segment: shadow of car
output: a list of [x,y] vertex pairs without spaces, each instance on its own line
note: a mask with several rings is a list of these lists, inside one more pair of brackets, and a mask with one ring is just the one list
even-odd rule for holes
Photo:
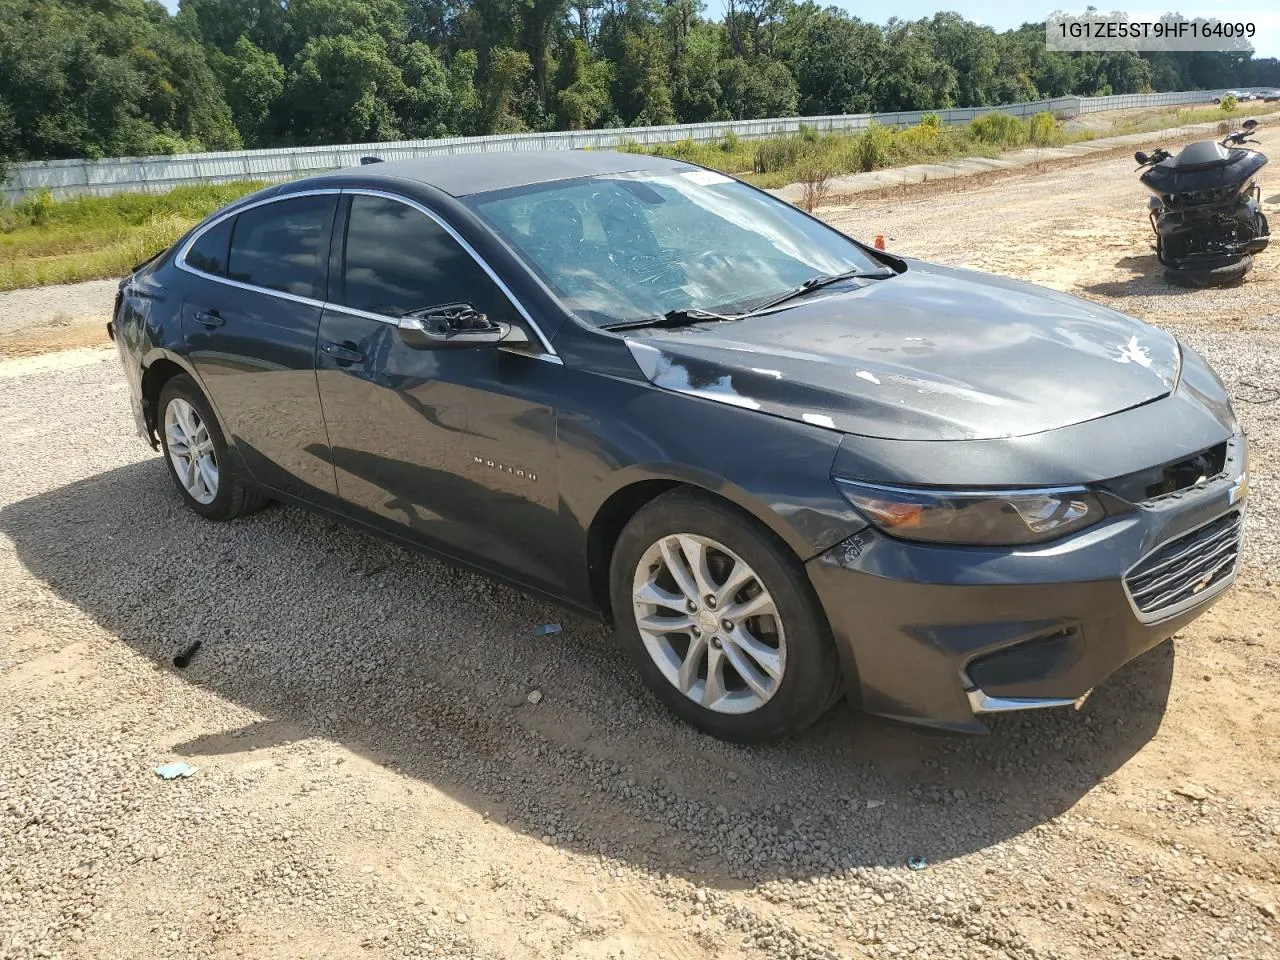
[[[533,626],[560,614],[547,604],[295,508],[274,507],[236,525],[209,526],[181,506],[158,459],[149,459],[49,491],[0,510],[0,529],[31,574],[138,655],[170,670],[173,653],[199,638],[204,646],[182,678],[194,687],[251,710],[263,719],[234,730],[210,729],[171,745],[181,755],[201,757],[265,750],[298,739],[325,738],[421,781],[517,829],[581,853],[597,853],[726,888],[776,877],[812,878],[924,856],[933,863],[1006,842],[1062,813],[1139,751],[1160,727],[1174,667],[1173,644],[1165,643],[1121,669],[1079,709],[996,716],[987,738],[942,737],[837,710],[799,738],[757,748],[724,744],[679,723],[645,692],[605,628],[569,622],[561,635],[533,638]],[[524,698],[535,685],[547,698],[535,707]]]

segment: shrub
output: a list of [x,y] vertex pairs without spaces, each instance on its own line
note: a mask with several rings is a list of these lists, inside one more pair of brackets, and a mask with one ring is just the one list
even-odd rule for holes
[[924,115],[921,119],[920,126],[928,128],[940,129],[942,125],[941,117],[936,113],[931,113]]
[[753,168],[755,173],[760,174],[780,172],[794,165],[804,152],[805,142],[798,138],[776,138],[761,140],[756,147]]
[[829,196],[832,174],[831,167],[825,163],[815,160],[804,162],[799,171],[799,180],[802,190],[801,207],[811,213]]
[[802,122],[799,125],[799,135],[801,139],[808,143],[816,143],[819,138],[818,130],[813,126]]
[[1223,112],[1228,113],[1234,112],[1238,106],[1238,99],[1233,95],[1229,94],[1222,98],[1220,106]]
[[719,145],[721,150],[726,153],[734,151],[738,147],[739,137],[735,131],[729,129],[722,137]]
[[1020,146],[1026,143],[1028,135],[1027,124],[1018,118],[1007,114],[997,112],[980,116],[970,123],[970,129],[975,139],[981,142],[1006,147]]
[[1044,111],[1034,115],[1029,121],[1028,139],[1034,146],[1049,146],[1061,143],[1065,138],[1057,119],[1051,112]]
[[662,153],[667,156],[683,159],[690,159],[698,149],[691,136],[669,144],[664,145],[662,149]]
[[860,136],[854,141],[853,158],[855,168],[864,171],[871,171],[887,165],[889,161],[889,155],[893,140],[893,133],[888,127],[872,121]]
[[922,122],[920,125],[909,127],[899,132],[896,139],[897,154],[909,161],[931,157],[937,153],[941,139],[941,126]]
[[28,194],[15,207],[16,221],[35,226],[42,225],[48,222],[53,214],[54,206],[53,197],[47,188]]

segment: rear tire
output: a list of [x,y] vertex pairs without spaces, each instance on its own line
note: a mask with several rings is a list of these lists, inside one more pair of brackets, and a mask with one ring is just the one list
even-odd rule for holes
[[722,500],[685,488],[662,495],[643,507],[624,528],[612,554],[609,591],[619,638],[646,684],[671,711],[697,729],[724,740],[743,742],[772,741],[803,731],[831,707],[842,691],[842,676],[828,623],[801,563],[771,531]]
[[1192,270],[1167,267],[1164,274],[1168,281],[1179,286],[1197,288],[1223,285],[1241,281],[1251,271],[1254,257],[1247,255],[1235,263],[1207,270]]
[[206,398],[191,378],[183,374],[172,377],[162,387],[158,401],[157,420],[165,462],[175,486],[188,507],[210,521],[225,521],[258,510],[270,500],[266,495],[245,483],[228,453],[225,438]]

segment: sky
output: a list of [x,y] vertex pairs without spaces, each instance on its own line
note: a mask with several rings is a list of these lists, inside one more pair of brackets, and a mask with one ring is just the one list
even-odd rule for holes
[[[967,19],[990,26],[1001,31],[1020,26],[1023,22],[1043,20],[1052,11],[1082,12],[1090,3],[1075,5],[1032,0],[897,0],[889,3],[860,0],[821,0],[832,2],[864,20],[882,23],[892,17],[907,20],[926,18],[943,9],[958,12]],[[1276,0],[1233,0],[1224,6],[1230,10],[1231,19],[1247,18],[1257,23],[1259,33],[1254,42],[1255,55],[1261,57],[1280,57],[1280,12]],[[1195,5],[1179,6],[1175,10],[1189,16],[1214,13],[1225,18],[1222,10],[1208,2]],[[1146,4],[1122,3],[1112,4],[1104,0],[1094,0],[1093,5],[1101,10],[1145,8]],[[718,16],[723,15],[726,0],[705,0],[707,15]],[[172,13],[177,10],[179,0],[161,0]]]

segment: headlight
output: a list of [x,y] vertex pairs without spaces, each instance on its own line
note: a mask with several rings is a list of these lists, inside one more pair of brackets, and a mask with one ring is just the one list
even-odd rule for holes
[[1056,488],[1010,491],[958,491],[888,487],[837,479],[836,484],[846,498],[870,521],[893,537],[942,543],[977,545],[1017,545],[1038,543],[1055,539],[1100,521],[1105,510],[1093,494],[1082,488]]

